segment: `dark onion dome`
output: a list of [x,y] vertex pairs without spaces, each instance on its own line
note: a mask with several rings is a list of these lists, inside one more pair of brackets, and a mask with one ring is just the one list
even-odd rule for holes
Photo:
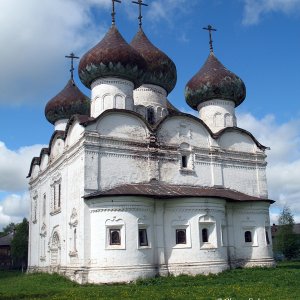
[[173,61],[164,53],[152,44],[147,37],[141,27],[130,44],[135,50],[137,50],[147,63],[147,70],[144,77],[143,84],[151,84],[160,86],[166,90],[168,94],[173,90],[176,84],[177,80],[177,72],[176,67]]
[[240,78],[223,66],[223,65],[215,56],[213,52],[211,52],[202,68],[198,72],[187,84],[185,90],[185,98],[189,106],[196,110],[199,104],[214,99],[230,100],[235,102],[235,106],[240,105],[244,100],[246,96],[246,88],[244,82]]
[[85,86],[89,88],[94,80],[105,77],[115,77],[125,79],[133,82],[136,88],[141,85],[141,79],[146,68],[146,63],[139,53],[128,44],[121,35],[116,27],[113,25],[100,42],[83,56],[80,61],[78,70],[80,79]]
[[59,120],[66,119],[70,119],[72,115],[77,114],[86,115],[90,115],[90,99],[81,92],[75,84],[71,78],[67,84],[62,91],[48,102],[45,108],[45,115],[48,121],[53,124]]

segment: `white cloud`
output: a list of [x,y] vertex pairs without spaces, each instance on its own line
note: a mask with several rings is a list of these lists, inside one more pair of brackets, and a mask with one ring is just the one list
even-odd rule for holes
[[251,25],[259,23],[263,16],[269,13],[280,12],[286,14],[294,13],[295,11],[299,11],[300,7],[300,0],[245,0],[243,25]]
[[2,70],[0,76],[0,104],[16,104],[40,101],[40,94],[45,96],[45,92],[54,85],[61,86],[61,82],[66,79],[68,70],[64,56],[72,51],[80,55],[99,40],[104,32],[103,25],[94,23],[91,7],[98,5],[99,9],[111,7],[111,0],[44,0],[42,4],[40,0],[29,0],[23,1],[11,0],[1,2],[0,19],[0,40],[1,50],[0,63]]
[[26,147],[22,147],[15,151],[8,149],[3,142],[0,141],[0,191],[15,192],[22,191],[27,188],[27,181],[26,177],[28,173],[30,165],[31,160],[34,156],[38,156],[43,145],[34,145]]
[[[295,217],[295,221],[300,222],[300,134],[299,130],[300,126],[300,119],[291,120],[282,124],[277,124],[274,116],[270,115],[265,116],[263,119],[257,119],[250,114],[243,114],[238,116],[239,126],[248,130],[263,144],[271,147],[271,150],[266,152],[268,159],[267,175],[269,192],[269,198],[276,200],[276,203],[272,207],[277,210],[282,208],[286,204],[290,207]],[[277,216],[277,212],[273,214],[273,222]]]
[[24,217],[28,218],[29,208],[29,196],[28,192],[26,192],[22,194],[13,194],[9,195],[3,199],[4,200],[0,202],[0,230],[1,232],[2,228],[12,222],[15,223],[21,222]]
[[183,14],[189,13],[193,8],[199,1],[191,0],[156,0],[151,2],[151,9],[147,10],[146,14],[146,18],[150,20],[155,23],[161,21],[162,18],[165,21],[169,22],[170,25],[173,24],[172,21],[174,16],[177,17],[181,16]]

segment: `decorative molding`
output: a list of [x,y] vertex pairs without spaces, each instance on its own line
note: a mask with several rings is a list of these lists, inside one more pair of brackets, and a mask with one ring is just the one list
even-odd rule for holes
[[124,212],[135,211],[139,211],[152,212],[153,210],[153,208],[133,207],[135,206],[125,206],[123,207],[105,208],[94,209],[90,209],[90,213],[94,213],[111,212]]
[[70,222],[69,223],[70,227],[76,227],[78,224],[78,216],[76,208],[73,208],[72,211],[70,218]]

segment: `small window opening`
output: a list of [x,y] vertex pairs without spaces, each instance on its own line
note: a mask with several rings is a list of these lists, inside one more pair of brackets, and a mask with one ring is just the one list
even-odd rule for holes
[[269,246],[270,242],[268,231],[266,229],[265,233],[266,237],[266,241]]
[[46,194],[44,194],[43,197],[43,216],[45,216],[46,212]]
[[110,229],[110,245],[121,245],[120,229]]
[[245,242],[247,243],[251,243],[252,241],[252,235],[251,231],[246,231],[245,234]]
[[144,227],[143,229],[139,229],[139,246],[148,246],[147,230]]
[[147,110],[147,120],[150,124],[154,124],[155,120],[154,119],[154,108],[152,107],[148,107]]
[[176,244],[186,244],[186,229],[177,229],[176,232]]
[[186,155],[182,155],[181,159],[182,161],[182,168],[187,168],[187,156]]
[[62,207],[61,206],[61,185],[59,182],[58,187],[58,208]]
[[207,228],[203,228],[205,229],[202,229],[202,241],[203,243],[207,243],[208,241],[208,232]]

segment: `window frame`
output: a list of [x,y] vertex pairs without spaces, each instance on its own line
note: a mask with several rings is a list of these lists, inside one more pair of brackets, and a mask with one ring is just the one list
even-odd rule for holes
[[[177,228],[175,231],[175,241],[176,245],[186,245],[187,243],[187,233],[186,228]],[[179,234],[180,232],[184,232],[184,242],[179,242]]]

